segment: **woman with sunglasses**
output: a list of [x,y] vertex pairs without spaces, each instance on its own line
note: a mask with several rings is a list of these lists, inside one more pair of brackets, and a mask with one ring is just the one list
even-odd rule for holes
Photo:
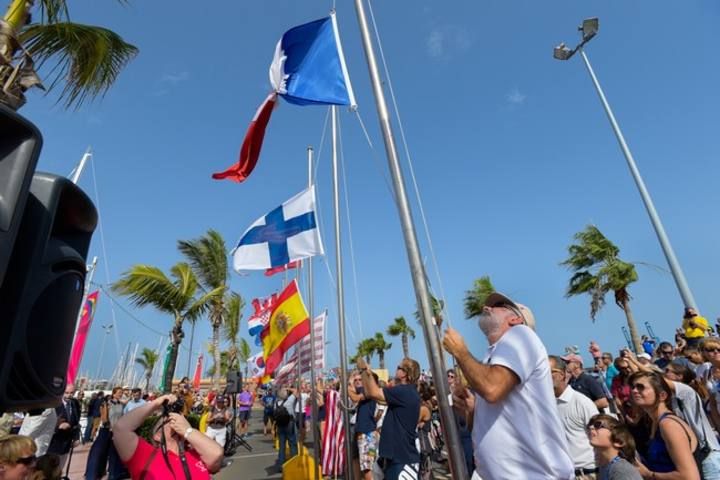
[[673,392],[659,373],[639,371],[630,376],[630,381],[633,403],[642,410],[651,419],[650,441],[647,452],[638,464],[638,469],[642,477],[647,480],[700,480],[700,475],[693,454],[698,447],[698,441],[695,434],[689,426],[671,411],[671,401]]
[[36,462],[36,445],[32,438],[20,435],[8,435],[0,439],[0,480],[28,480],[34,470],[34,466]]
[[642,480],[642,477],[634,465],[636,453],[634,440],[628,428],[610,415],[599,414],[591,417],[586,428],[589,441],[594,450],[599,480]]

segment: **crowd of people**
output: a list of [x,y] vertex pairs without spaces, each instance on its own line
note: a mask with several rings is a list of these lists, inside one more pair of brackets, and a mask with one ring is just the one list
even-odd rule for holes
[[[535,331],[535,317],[529,308],[497,292],[488,297],[477,325],[490,344],[486,352],[472,352],[459,333],[448,327],[441,342],[458,367],[446,372],[466,471],[474,479],[720,480],[720,339],[694,309],[687,309],[673,344],[643,337],[640,353],[625,348],[616,355],[603,351],[592,341],[589,350],[593,361],[586,363],[575,346],[560,354],[549,354]],[[114,387],[110,393],[96,392],[87,397],[69,384],[60,406],[19,415],[5,414],[0,425],[0,479],[60,479],[75,443],[91,443],[85,471],[85,480],[108,479],[207,478],[220,469],[233,436],[246,437],[254,405],[262,409],[263,434],[278,438],[277,468],[294,456],[314,427],[314,435],[324,436],[329,392],[340,390],[339,380],[258,388],[254,383],[246,383],[239,394],[194,390],[184,378],[170,395],[156,395],[137,389]],[[347,465],[359,479],[415,480],[432,478],[432,464],[447,462],[447,451],[433,379],[411,358],[402,359],[387,380],[380,379],[361,356],[346,385],[350,401],[337,408],[349,417],[351,445]],[[317,419],[312,414],[312,397],[317,405]],[[81,417],[86,417],[85,430],[81,432]]]

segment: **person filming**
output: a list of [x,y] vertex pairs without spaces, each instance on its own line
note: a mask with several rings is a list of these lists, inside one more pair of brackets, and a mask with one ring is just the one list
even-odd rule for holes
[[[133,410],[119,419],[113,429],[113,441],[121,459],[126,465],[133,480],[157,480],[171,478],[191,480],[211,478],[211,473],[217,472],[220,468],[223,457],[223,449],[215,441],[191,427],[186,419],[177,411],[182,411],[182,406],[175,395],[164,395]],[[160,408],[162,412],[161,417],[153,429],[152,445],[134,433],[147,418]]]

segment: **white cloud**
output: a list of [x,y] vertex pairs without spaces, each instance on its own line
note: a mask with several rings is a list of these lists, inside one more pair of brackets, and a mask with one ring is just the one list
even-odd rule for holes
[[511,92],[506,95],[506,101],[512,105],[517,106],[524,104],[527,97],[526,95],[522,93],[515,87]]
[[430,57],[440,57],[443,55],[444,49],[443,45],[444,37],[442,32],[436,29],[431,32],[427,42],[427,51]]
[[163,83],[172,85],[176,85],[179,83],[186,81],[189,77],[189,72],[185,71],[175,73],[164,73],[160,79],[160,83]]
[[430,33],[426,42],[428,55],[433,58],[450,57],[455,54],[462,53],[470,49],[474,41],[474,36],[468,29],[455,25],[442,25],[434,28]]

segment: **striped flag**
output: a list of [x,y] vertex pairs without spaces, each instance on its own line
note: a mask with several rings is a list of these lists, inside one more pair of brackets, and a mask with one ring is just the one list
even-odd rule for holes
[[326,418],[324,430],[322,433],[322,456],[321,463],[323,476],[331,476],[342,475],[344,471],[345,465],[344,445],[345,441],[344,426],[339,392],[329,389],[326,393]]
[[[313,320],[313,326],[315,333],[315,371],[322,370],[325,368],[325,360],[324,356],[325,348],[325,337],[324,332],[327,315],[327,310]],[[308,335],[299,342],[297,348],[289,360],[290,361],[297,361],[299,354],[300,368],[301,373],[305,373],[310,372],[312,357],[310,335]]]
[[295,382],[296,378],[297,370],[297,360],[290,359],[285,365],[278,369],[275,376],[274,381],[277,386],[287,385]]

